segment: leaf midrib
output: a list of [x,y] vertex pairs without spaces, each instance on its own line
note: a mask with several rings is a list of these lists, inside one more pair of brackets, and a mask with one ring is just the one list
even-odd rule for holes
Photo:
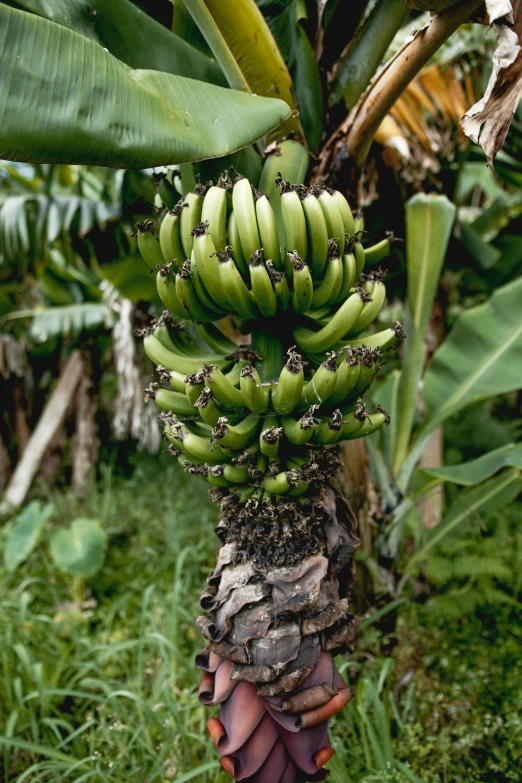
[[[428,246],[428,242],[423,242],[423,251],[421,267],[421,274],[419,282],[418,294],[415,301],[414,318],[414,323],[416,328],[419,329],[420,318],[424,309],[424,297],[429,266],[427,262]],[[426,210],[426,227],[424,236],[429,236],[431,229],[431,210]]]

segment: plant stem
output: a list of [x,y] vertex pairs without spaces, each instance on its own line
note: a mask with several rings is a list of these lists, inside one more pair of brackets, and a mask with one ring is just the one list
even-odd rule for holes
[[256,322],[256,328],[252,330],[251,339],[251,346],[255,350],[263,357],[263,361],[256,366],[262,381],[273,381],[277,380],[285,361],[283,350],[283,340],[274,327],[273,323],[270,324],[261,322]]
[[346,164],[347,158],[351,167],[350,175],[352,183],[356,183],[363,167],[376,132],[380,124],[407,86],[437,50],[469,17],[481,4],[480,0],[462,0],[436,16],[427,27],[420,31],[402,47],[399,51],[381,70],[361,97],[356,105],[332,136],[320,155],[320,164],[314,172],[314,180],[326,179]]
[[379,0],[356,38],[351,45],[344,57],[340,60],[336,77],[331,94],[331,103],[335,104],[344,97],[345,104],[350,108],[355,105],[376,72],[397,31],[403,24],[409,12],[405,7],[403,0]]

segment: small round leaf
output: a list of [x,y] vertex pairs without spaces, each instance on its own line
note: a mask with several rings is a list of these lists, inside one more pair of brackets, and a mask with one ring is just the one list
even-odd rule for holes
[[62,528],[53,533],[50,540],[50,553],[57,567],[73,576],[84,577],[93,576],[100,568],[104,562],[107,546],[107,535],[98,520],[83,518],[79,518],[73,521],[69,529]]

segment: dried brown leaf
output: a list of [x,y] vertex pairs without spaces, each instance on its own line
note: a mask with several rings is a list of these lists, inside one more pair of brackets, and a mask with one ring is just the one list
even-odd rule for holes
[[[504,142],[515,111],[522,97],[522,0],[514,0],[513,4],[505,0],[489,0],[486,4],[490,20],[497,39],[497,46],[493,60],[493,70],[484,96],[463,116],[462,125],[465,134],[482,147],[488,161],[492,165],[495,156]],[[512,6],[512,15],[508,10],[508,6]]]

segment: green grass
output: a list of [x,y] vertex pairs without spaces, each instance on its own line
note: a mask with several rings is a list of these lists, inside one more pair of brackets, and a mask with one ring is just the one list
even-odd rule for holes
[[[79,783],[86,780],[95,783],[223,782],[230,779],[221,771],[204,726],[208,713],[197,701],[198,676],[192,660],[203,644],[195,626],[199,593],[212,566],[217,543],[213,531],[217,518],[206,492],[195,478],[185,477],[171,462],[145,460],[130,479],[113,479],[108,471],[83,502],[61,492],[51,496],[56,508],[51,526],[85,515],[101,519],[110,537],[107,561],[99,575],[85,583],[55,571],[43,544],[14,575],[0,574],[0,780],[10,783]],[[332,738],[338,752],[330,764],[332,783],[364,783],[372,781],[431,783],[520,780],[516,754],[522,740],[522,676],[519,665],[520,635],[511,609],[504,607],[465,621],[434,623],[428,609],[412,602],[400,605],[397,641],[384,637],[374,624],[367,624],[353,656],[337,662],[355,685],[356,696],[347,709],[332,722]]]

